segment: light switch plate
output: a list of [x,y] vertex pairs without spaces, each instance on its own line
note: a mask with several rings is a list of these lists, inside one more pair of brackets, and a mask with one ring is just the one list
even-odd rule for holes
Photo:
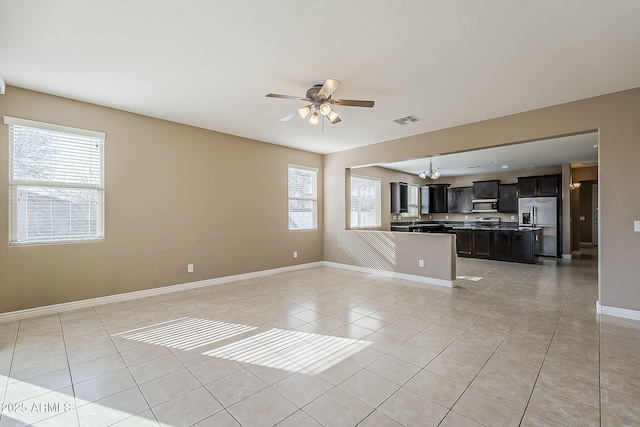
[[636,220],[635,222],[634,220],[634,231],[636,232],[640,232],[640,221]]

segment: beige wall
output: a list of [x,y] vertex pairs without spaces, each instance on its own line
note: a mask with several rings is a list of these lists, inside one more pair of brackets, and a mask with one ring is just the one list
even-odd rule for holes
[[[323,259],[322,156],[310,153],[187,126],[8,86],[5,95],[0,96],[0,116],[9,116],[105,132],[105,241],[101,243],[10,247],[8,233],[8,129],[3,123],[0,127],[0,312],[4,312],[146,289],[318,261]],[[287,216],[287,167],[289,163],[319,168],[319,231],[289,232]],[[194,263],[195,273],[187,273],[187,263]],[[298,251],[298,259],[293,259],[293,250]]]
[[600,233],[599,262],[600,301],[602,305],[640,311],[640,286],[637,279],[640,275],[640,265],[637,261],[640,250],[640,233],[633,233],[633,221],[640,219],[640,198],[629,196],[637,193],[637,184],[640,180],[640,168],[635,164],[640,155],[640,88],[480,122],[427,133],[336,153],[325,156],[325,222],[324,257],[326,261],[354,263],[342,245],[345,226],[344,169],[355,165],[380,163],[508,144],[599,130]]

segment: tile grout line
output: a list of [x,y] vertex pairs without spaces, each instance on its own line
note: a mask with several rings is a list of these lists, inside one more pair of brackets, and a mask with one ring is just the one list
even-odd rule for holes
[[[15,333],[15,337],[13,345],[13,349],[11,359],[9,366],[9,369],[7,373],[7,380],[4,392],[2,396],[2,405],[6,404],[6,398],[9,391],[9,380],[11,377],[11,372],[13,368],[13,362],[15,357],[16,347],[17,345],[21,321],[18,321]],[[7,416],[4,410],[4,406],[2,406],[2,410],[0,410],[0,422]]]
[[[552,335],[544,355],[542,363],[539,368],[538,373],[535,380],[524,411],[520,421],[520,425],[524,421],[532,396],[536,389],[536,385],[538,381],[540,374],[541,373],[549,351],[553,343],[553,339],[557,333],[566,305],[570,292],[573,287],[573,283],[575,279],[575,275],[578,270],[577,266],[575,270],[572,274],[571,286],[568,291],[566,295],[561,313],[557,320],[553,335]],[[536,414],[548,419],[550,419],[539,414]],[[551,420],[558,423],[560,422],[556,420]],[[540,295],[541,291],[536,295]]]
[[[465,390],[456,400],[449,411],[468,418],[464,415],[454,411],[453,409],[458,402],[465,393],[470,389],[473,382],[478,376],[496,353],[498,349],[505,341],[509,335],[513,330],[516,326],[522,319],[525,314],[530,308],[537,297],[541,293],[545,286],[542,286],[540,290],[536,295],[531,301],[527,307],[520,316],[517,322],[510,328],[508,332],[503,339],[477,373],[467,386]],[[508,404],[512,404],[496,397],[492,396],[480,391],[482,393],[490,397],[503,401]],[[504,300],[508,297],[509,293],[507,293],[499,302],[494,305],[494,307]],[[526,414],[526,406],[525,406],[521,420],[519,424],[521,424],[525,414]],[[518,285],[518,286],[510,291],[511,292],[518,289],[522,285]],[[476,324],[479,320],[485,317],[486,312],[482,317],[475,322],[472,326]],[[532,394],[535,387],[535,382],[532,388]],[[480,422],[476,420],[472,420],[478,423]],[[513,359],[507,357],[508,359],[513,360]],[[548,282],[548,278],[545,283]],[[468,331],[471,327],[466,330]],[[541,364],[540,371],[542,368]],[[458,341],[456,339],[454,342]]]

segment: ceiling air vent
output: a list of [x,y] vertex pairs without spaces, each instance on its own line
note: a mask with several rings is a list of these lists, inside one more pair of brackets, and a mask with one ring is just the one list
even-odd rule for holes
[[420,119],[415,116],[411,115],[397,119],[394,120],[394,122],[400,125],[406,125],[406,124],[419,121]]

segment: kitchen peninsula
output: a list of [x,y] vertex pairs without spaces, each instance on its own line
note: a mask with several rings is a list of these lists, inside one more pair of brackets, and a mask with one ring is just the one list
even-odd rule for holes
[[416,233],[447,233],[456,235],[456,252],[458,256],[480,258],[533,264],[537,262],[537,249],[540,229],[535,227],[519,227],[517,223],[501,223],[498,219],[490,217],[486,218],[479,217],[474,221],[429,221],[393,222],[390,227],[392,231]]
[[361,267],[357,267],[357,271],[362,271],[409,280],[414,282],[448,287],[452,287],[456,276],[456,270],[455,235],[444,233],[416,233],[370,230],[346,230],[340,239],[343,248]]

